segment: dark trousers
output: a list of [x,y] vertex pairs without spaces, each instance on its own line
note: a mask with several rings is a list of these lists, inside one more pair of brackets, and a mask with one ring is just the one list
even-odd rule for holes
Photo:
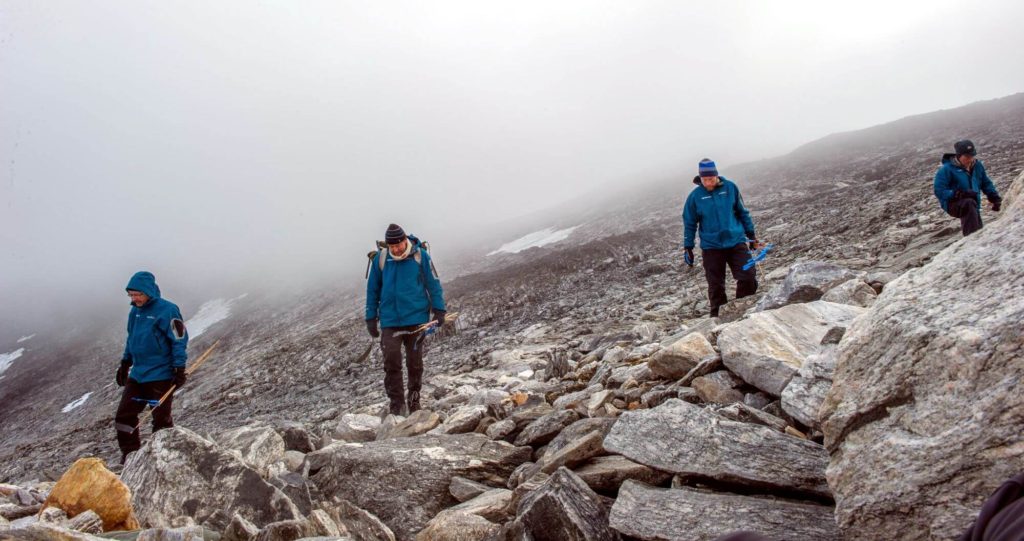
[[405,403],[405,395],[403,387],[402,352],[403,346],[405,350],[405,360],[408,373],[408,389],[410,393],[414,392],[418,393],[421,389],[423,366],[423,355],[425,346],[422,333],[412,333],[419,326],[383,328],[381,334],[381,345],[383,353],[385,374],[384,383],[386,392],[390,402],[391,413],[400,413]]
[[963,236],[969,235],[981,229],[982,223],[978,209],[977,202],[973,199],[968,198],[951,201],[947,204],[948,212],[952,217],[960,218]]
[[[139,416],[147,406],[146,400],[159,400],[168,389],[172,386],[173,382],[169,380],[140,383],[132,379],[128,379],[123,391],[115,416],[115,425],[118,443],[123,455],[138,450],[141,446],[140,432],[135,428],[139,421]],[[152,426],[154,432],[161,429],[173,427],[172,412],[173,393],[158,407],[154,411],[152,417]]]
[[727,264],[737,284],[736,289],[736,298],[742,298],[753,294],[757,291],[756,266],[744,271],[743,267],[751,258],[745,243],[737,245],[730,249],[710,249],[702,250],[702,262],[708,284],[708,292],[710,304],[710,316],[718,317],[719,307],[728,302],[725,287],[725,272]]

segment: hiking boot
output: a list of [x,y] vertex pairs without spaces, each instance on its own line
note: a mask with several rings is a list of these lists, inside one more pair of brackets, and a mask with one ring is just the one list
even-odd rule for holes
[[390,414],[399,416],[403,415],[403,411],[405,404],[399,401],[391,401],[389,408],[389,412]]
[[407,401],[410,414],[416,411],[421,409],[420,402],[420,395],[419,391],[409,391],[407,395]]

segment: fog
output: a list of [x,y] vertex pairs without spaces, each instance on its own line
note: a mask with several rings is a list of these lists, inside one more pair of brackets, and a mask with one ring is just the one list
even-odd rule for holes
[[[1023,91],[1024,5],[1013,1],[829,2],[344,2],[38,2],[0,1],[0,327],[14,334],[127,305],[123,287],[134,270],[152,270],[169,298],[203,299],[254,287],[281,290],[348,287],[361,281],[366,253],[391,221],[429,239],[441,253],[522,217],[597,192],[621,189],[663,175],[692,176],[699,158],[710,155],[722,165],[779,155],[819,136]],[[493,247],[513,239],[494,238]]]

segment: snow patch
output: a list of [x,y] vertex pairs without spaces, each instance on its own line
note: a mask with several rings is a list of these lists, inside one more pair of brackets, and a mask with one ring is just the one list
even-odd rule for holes
[[35,334],[31,334],[33,335],[24,336],[20,337],[17,341],[17,343],[21,343],[31,339],[35,337],[37,335]]
[[498,249],[487,254],[489,256],[504,252],[513,254],[534,247],[540,247],[562,241],[569,237],[573,231],[581,226],[574,226],[569,228],[560,230],[556,230],[550,227],[543,230],[531,233],[509,243],[504,244]]
[[79,407],[85,403],[92,393],[93,392],[87,392],[82,396],[78,399],[69,403],[62,408],[62,413],[67,413]]
[[234,302],[248,295],[244,294],[234,299],[216,299],[203,303],[196,314],[186,322],[186,326],[190,339],[196,338],[202,334],[215,324],[227,318],[231,315],[231,306]]
[[0,354],[0,374],[7,370],[12,363],[24,353],[24,348],[20,348],[16,350],[11,352]]

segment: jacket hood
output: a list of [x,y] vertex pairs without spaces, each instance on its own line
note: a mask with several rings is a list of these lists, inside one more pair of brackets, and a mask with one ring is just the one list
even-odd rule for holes
[[155,281],[155,277],[152,273],[145,271],[140,271],[133,275],[126,286],[126,290],[133,290],[142,292],[152,299],[160,298],[160,289]]
[[955,153],[944,153],[942,156],[941,163],[944,164],[950,163],[955,166],[959,166],[959,163],[955,161],[956,155]]
[[407,239],[412,243],[413,247],[413,249],[417,249],[423,244],[421,240],[417,237],[414,235],[407,235]]

